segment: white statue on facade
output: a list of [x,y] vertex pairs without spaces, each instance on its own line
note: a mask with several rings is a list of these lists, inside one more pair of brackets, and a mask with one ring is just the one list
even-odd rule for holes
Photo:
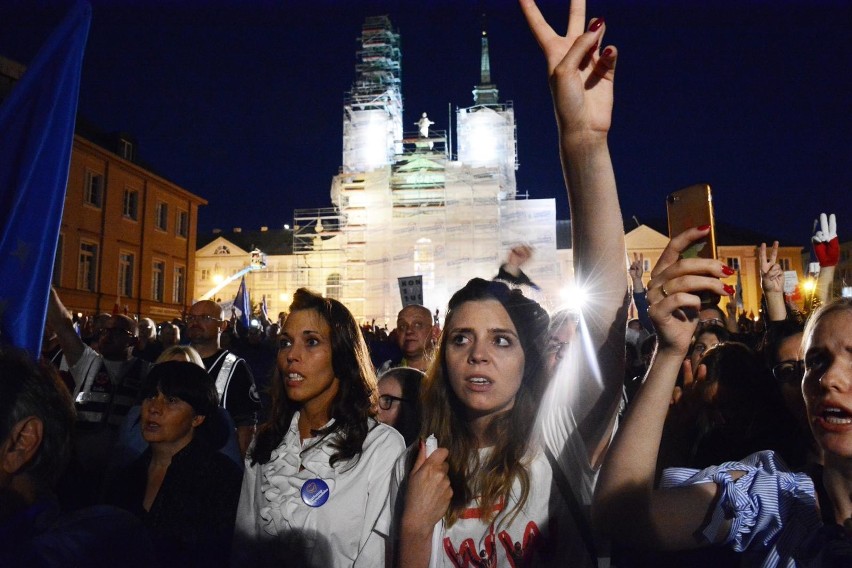
[[414,124],[418,124],[420,136],[423,138],[429,138],[429,128],[434,122],[429,119],[426,112],[423,112],[420,120]]

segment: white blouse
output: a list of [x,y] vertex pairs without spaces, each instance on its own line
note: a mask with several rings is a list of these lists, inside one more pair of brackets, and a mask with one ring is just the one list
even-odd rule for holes
[[[334,434],[315,446],[316,438],[300,441],[297,412],[293,417],[289,429],[282,442],[272,453],[269,462],[252,466],[247,458],[240,500],[237,513],[233,551],[233,566],[294,565],[312,567],[385,566],[385,541],[390,531],[391,513],[388,497],[392,470],[397,457],[405,450],[403,438],[394,428],[372,421],[359,458],[331,466],[329,460],[335,451],[331,445],[336,438]],[[306,481],[319,478],[328,485],[328,500],[319,507],[308,506],[302,499],[301,490]]]

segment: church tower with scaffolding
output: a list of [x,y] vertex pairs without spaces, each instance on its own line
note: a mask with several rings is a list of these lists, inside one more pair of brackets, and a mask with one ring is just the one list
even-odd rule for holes
[[295,211],[294,254],[303,256],[306,276],[299,284],[334,292],[360,321],[375,319],[392,325],[402,304],[397,286],[397,278],[421,275],[425,307],[443,312],[452,293],[474,277],[492,278],[510,247],[521,242],[532,245],[536,251],[533,262],[524,269],[542,289],[542,301],[554,298],[559,280],[556,267],[555,200],[520,199],[516,188],[517,138],[512,102],[500,102],[496,85],[492,82],[487,33],[482,31],[479,84],[473,89],[474,106],[457,109],[457,156],[454,160],[445,129],[429,129],[433,122],[420,112],[419,131],[404,132],[399,37],[387,16],[367,18],[362,28],[357,53],[356,77],[344,100],[341,172],[333,178],[331,190],[332,209]]

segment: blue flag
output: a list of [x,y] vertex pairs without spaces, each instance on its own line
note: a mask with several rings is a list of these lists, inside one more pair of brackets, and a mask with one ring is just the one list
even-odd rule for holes
[[0,236],[0,326],[0,339],[29,351],[35,356],[39,354],[69,170],[83,56],[91,18],[91,6],[87,3],[78,3],[72,7],[64,20],[41,49],[9,96],[0,106]]
[[268,308],[266,300],[266,297],[265,293],[262,297],[261,310],[262,315],[265,320],[269,321],[268,310]]
[[245,281],[245,277],[243,276],[236,296],[234,302],[234,308],[238,319],[247,329],[250,324],[251,307]]

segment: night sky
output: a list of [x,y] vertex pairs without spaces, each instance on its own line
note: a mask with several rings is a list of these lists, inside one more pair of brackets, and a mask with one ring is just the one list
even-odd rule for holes
[[[210,201],[200,212],[199,230],[274,227],[292,222],[293,208],[329,207],[329,183],[341,164],[342,101],[355,76],[357,39],[365,16],[388,14],[401,35],[404,130],[412,131],[421,112],[428,112],[437,129],[447,129],[448,108],[472,106],[471,90],[478,81],[480,13],[487,13],[493,79],[503,100],[514,101],[519,141],[518,189],[534,198],[557,197],[557,218],[569,218],[558,155],[556,134],[543,60],[515,1],[414,0],[341,2],[292,0],[281,2],[96,2],[83,71],[79,113],[106,131],[124,131],[137,138],[139,158],[163,176]],[[608,27],[606,42],[619,46],[614,124],[610,139],[624,217],[645,221],[665,219],[664,195],[691,183],[708,182],[713,186],[717,220],[781,239],[783,245],[807,246],[813,219],[821,211],[837,212],[841,241],[852,238],[852,143],[852,39],[852,1],[774,0],[663,1],[589,0],[588,16],[605,16]],[[4,2],[0,8],[0,54],[28,64],[64,11],[59,2]],[[540,3],[549,21],[564,32],[568,1]]]

